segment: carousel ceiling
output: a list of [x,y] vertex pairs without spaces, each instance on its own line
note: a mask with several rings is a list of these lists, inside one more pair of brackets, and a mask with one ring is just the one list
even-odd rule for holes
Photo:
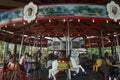
[[[106,21],[99,20],[95,21],[92,20],[87,18],[81,20],[74,18],[75,19],[63,20],[65,19],[49,20],[41,20],[33,21],[30,23],[23,22],[19,22],[16,24],[13,23],[3,27],[3,25],[0,31],[0,40],[5,41],[12,43],[20,44],[22,40],[22,34],[26,35],[24,40],[24,44],[28,44],[34,41],[34,38],[41,39],[38,41],[44,41],[49,40],[44,37],[56,37],[60,40],[62,40],[61,36],[62,37],[65,37],[68,33],[68,25],[69,27],[69,34],[72,39],[70,40],[73,40],[79,37],[83,37],[84,41],[85,39],[86,46],[101,46],[103,45],[98,43],[103,43],[102,40],[104,41],[105,47],[113,43],[111,42],[116,42],[117,44],[117,39],[118,37],[118,42],[120,37],[119,35],[120,33],[120,26],[119,22],[109,21],[106,20]],[[109,0],[72,0],[0,0],[0,11],[1,13],[6,11],[14,9],[14,8],[18,8],[23,7],[31,1],[35,3],[40,5],[47,4],[65,3],[77,3],[94,4],[92,3],[99,5],[105,5],[109,2],[112,0]],[[120,4],[120,0],[116,0],[114,1],[118,4]],[[89,38],[88,37],[88,36],[94,36]],[[117,35],[117,37],[115,36]],[[44,46],[46,46],[45,44]]]

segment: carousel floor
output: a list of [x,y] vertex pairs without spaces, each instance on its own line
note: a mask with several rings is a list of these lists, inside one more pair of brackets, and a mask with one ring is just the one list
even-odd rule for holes
[[[72,79],[70,80],[105,80],[102,74],[100,73],[98,73],[93,72],[87,73],[85,74],[81,72],[75,76],[71,76]],[[41,70],[31,71],[30,74],[31,78],[34,78],[31,80],[53,80],[51,79],[46,78],[48,77],[48,70],[47,69],[43,69]],[[57,79],[58,80],[67,80],[67,74],[65,72],[61,72],[56,75]]]
[[[105,80],[103,76],[105,76],[100,73],[97,73],[89,71],[88,70],[86,74],[85,74],[80,71],[80,73],[75,76],[71,76],[72,79],[70,80]],[[31,70],[28,75],[28,80],[50,80],[52,79],[48,79],[48,69],[42,68],[44,69],[41,69]],[[63,72],[59,72],[56,76],[57,80],[67,80],[67,73]]]

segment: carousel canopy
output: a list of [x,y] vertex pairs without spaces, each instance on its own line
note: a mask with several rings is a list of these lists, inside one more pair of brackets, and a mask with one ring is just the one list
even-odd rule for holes
[[[111,0],[63,0],[15,0],[1,0],[0,3],[0,13],[1,11],[0,18],[0,40],[12,43],[19,44],[21,43],[23,37],[23,44],[28,45],[34,45],[35,40],[39,44],[36,46],[47,46],[47,41],[53,39],[49,39],[45,37],[55,37],[62,41],[62,37],[64,37],[68,35],[68,30],[69,32],[69,36],[71,37],[70,41],[72,41],[76,39],[77,38],[82,38],[85,42],[85,47],[93,46],[94,47],[101,47],[103,43],[105,46],[109,46],[113,44],[115,41],[117,45],[117,39],[119,42],[120,34],[120,24],[119,19],[115,20],[111,19],[108,15],[107,9],[107,5]],[[25,15],[27,16],[27,10],[26,13],[27,7],[33,9],[33,19],[29,18],[27,19],[32,21],[29,21],[26,20],[27,17],[24,16]],[[32,2],[38,7],[36,8],[27,6],[26,8],[24,7],[30,3],[28,2]],[[119,11],[119,9],[117,12],[113,11],[111,12],[116,16]],[[119,5],[120,1],[119,0],[115,0],[115,3]],[[37,12],[34,11],[35,10],[37,10]]]

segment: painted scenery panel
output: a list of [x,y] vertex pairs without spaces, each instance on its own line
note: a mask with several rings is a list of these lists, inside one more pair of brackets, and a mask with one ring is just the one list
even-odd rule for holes
[[54,17],[59,16],[57,17],[64,16],[83,16],[86,17],[84,16],[89,17],[99,17],[106,18],[107,17],[106,12],[106,7],[105,6],[101,6],[89,5],[85,5],[79,4],[73,5],[67,4],[69,5],[57,5],[43,6],[39,6],[39,11],[38,9],[39,13],[38,11],[38,17]]
[[[106,9],[106,6],[89,5],[85,4],[60,4],[62,5],[58,4],[60,5],[52,5],[38,6],[37,18],[42,18],[40,19],[45,18],[51,17],[50,18],[58,17],[56,18],[63,17],[92,17],[97,18],[95,17],[100,18],[106,18],[108,17],[106,11],[107,13]],[[2,25],[8,23],[12,21],[18,21],[23,20],[23,8],[19,8],[21,9],[17,9],[13,10],[3,13],[0,14],[0,25]]]

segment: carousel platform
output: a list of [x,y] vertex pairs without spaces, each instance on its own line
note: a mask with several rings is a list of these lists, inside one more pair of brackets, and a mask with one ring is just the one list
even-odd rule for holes
[[[105,80],[104,77],[104,75],[98,72],[94,72],[87,70],[89,71],[85,71],[88,72],[86,74],[81,71],[80,72],[80,73],[75,76],[72,75],[73,72],[71,72],[71,80]],[[40,68],[42,69],[30,70],[28,74],[25,75],[27,76],[26,80],[51,80],[53,79],[49,79],[48,76],[48,69],[44,68]],[[67,73],[65,72],[59,72],[56,76],[56,80],[67,80]]]
[[[71,80],[105,80],[104,77],[104,75],[98,72],[95,72],[83,73],[81,70],[80,73],[75,76],[71,75]],[[30,76],[28,80],[51,80],[53,79],[49,79],[48,76],[48,69],[41,69],[43,70],[38,69],[40,70],[31,71],[30,74],[31,78]],[[56,75],[56,79],[59,80],[67,80],[67,73],[65,72],[60,72]],[[73,73],[72,71],[71,74]]]

